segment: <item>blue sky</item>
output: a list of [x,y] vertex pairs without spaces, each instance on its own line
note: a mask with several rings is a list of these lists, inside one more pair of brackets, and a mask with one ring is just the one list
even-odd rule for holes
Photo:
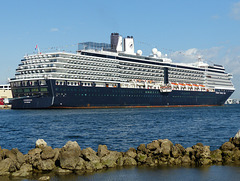
[[148,0],[127,0],[116,1],[104,0],[90,0],[86,1],[78,0],[43,0],[39,1],[25,0],[10,0],[1,2],[0,11],[0,45],[1,61],[0,83],[6,83],[8,77],[14,77],[15,70],[21,59],[24,55],[33,53],[36,43],[42,52],[58,49],[74,52],[77,48],[76,44],[83,41],[109,42],[110,33],[117,32],[124,36],[130,35],[134,37],[135,43],[135,49],[142,49],[144,55],[148,55],[153,47],[157,48],[162,52],[168,54],[171,59],[175,62],[194,62],[199,55],[209,63],[223,64],[228,72],[233,73],[234,77],[233,81],[236,88],[233,98],[240,98],[240,8],[240,0]]

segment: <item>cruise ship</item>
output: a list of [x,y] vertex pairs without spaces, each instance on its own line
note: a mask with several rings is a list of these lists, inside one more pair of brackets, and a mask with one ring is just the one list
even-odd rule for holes
[[132,107],[162,107],[185,106],[208,106],[223,105],[235,90],[231,80],[232,74],[226,73],[224,67],[216,64],[210,65],[204,62],[200,59],[193,63],[175,63],[155,48],[153,48],[150,56],[143,56],[141,50],[134,52],[134,40],[132,36],[128,36],[124,38],[118,33],[112,33],[110,37],[110,44],[89,42],[79,43],[77,53],[69,53],[60,51],[48,53],[38,53],[31,55],[24,56],[16,71],[15,78],[10,79],[10,83],[13,95],[12,106],[13,109],[52,108],[109,108]]

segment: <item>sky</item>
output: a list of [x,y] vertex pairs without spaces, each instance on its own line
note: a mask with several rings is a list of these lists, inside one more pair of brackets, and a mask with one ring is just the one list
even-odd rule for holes
[[14,77],[16,69],[24,55],[34,53],[37,44],[41,52],[48,52],[59,50],[63,50],[73,52],[77,51],[77,43],[82,42],[89,41],[110,43],[110,33],[117,32],[124,36],[134,36],[135,50],[141,49],[146,56],[150,54],[152,48],[156,48],[175,62],[195,62],[199,56],[205,61],[210,64],[218,64],[223,65],[228,73],[232,73],[234,78],[232,80],[237,91],[230,97],[240,99],[240,0],[143,0],[117,0],[119,1],[109,0],[46,0],[37,1],[29,0],[1,0],[0,13],[0,60],[1,64],[0,79],[0,84],[7,83],[8,78]]

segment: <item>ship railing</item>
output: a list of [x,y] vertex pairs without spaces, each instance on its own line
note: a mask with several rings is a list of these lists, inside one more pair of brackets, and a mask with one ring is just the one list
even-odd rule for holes
[[111,50],[111,44],[104,43],[90,42],[81,42],[83,43],[78,43],[78,51],[81,50]]
[[165,85],[160,86],[159,90],[161,91],[159,92],[172,92],[173,89],[171,85],[169,84]]

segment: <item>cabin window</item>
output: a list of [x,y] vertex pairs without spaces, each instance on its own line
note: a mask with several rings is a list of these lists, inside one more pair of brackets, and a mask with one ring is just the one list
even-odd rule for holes
[[38,92],[39,91],[38,88],[34,88],[33,87],[32,92]]
[[41,93],[42,92],[46,92],[47,90],[47,88],[40,88]]
[[30,89],[24,89],[24,92],[30,92]]

